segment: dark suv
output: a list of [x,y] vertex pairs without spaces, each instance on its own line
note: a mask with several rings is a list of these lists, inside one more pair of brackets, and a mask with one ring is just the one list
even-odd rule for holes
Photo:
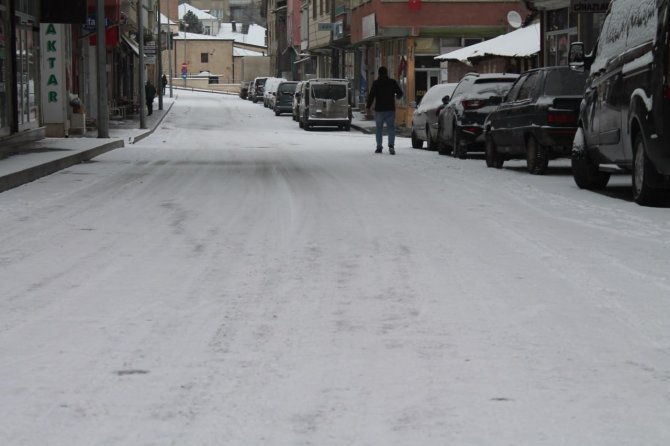
[[454,156],[462,159],[466,158],[468,151],[479,149],[481,151],[484,145],[483,129],[484,122],[489,113],[493,111],[518,77],[518,74],[493,73],[489,74],[468,73],[460,81],[453,92],[449,102],[440,112],[438,119],[437,144],[438,152],[442,155],[451,152]]
[[571,66],[576,69],[584,68],[589,71],[583,100],[580,107],[579,126],[573,143],[572,168],[575,181],[580,188],[595,190],[604,188],[609,180],[610,172],[623,171],[632,173],[633,199],[640,205],[654,205],[663,202],[669,197],[670,187],[670,70],[668,34],[668,0],[639,0],[633,5],[630,0],[612,0],[601,30],[597,46],[590,55],[583,57],[584,45],[578,42],[571,45],[570,54]]

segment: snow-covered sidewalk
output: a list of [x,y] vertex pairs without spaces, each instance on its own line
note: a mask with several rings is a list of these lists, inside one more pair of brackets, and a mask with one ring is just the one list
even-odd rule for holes
[[45,138],[39,141],[29,142],[10,148],[3,148],[3,157],[0,161],[0,192],[16,187],[84,161],[89,160],[106,152],[138,141],[148,136],[155,131],[169,111],[176,100],[176,98],[163,97],[164,105],[163,110],[155,110],[152,115],[146,117],[146,129],[139,129],[139,118],[123,120],[110,120],[110,138],[99,139],[96,132],[89,132],[83,137],[73,136],[69,138]]

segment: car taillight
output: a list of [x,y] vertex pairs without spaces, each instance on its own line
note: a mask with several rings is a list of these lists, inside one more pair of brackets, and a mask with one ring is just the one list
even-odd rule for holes
[[553,113],[548,113],[547,118],[547,123],[554,125],[574,125],[577,121],[577,117],[575,113],[559,113],[551,112]]
[[468,110],[477,109],[483,107],[487,104],[486,100],[477,99],[474,99],[470,100],[463,100],[462,103],[463,108]]

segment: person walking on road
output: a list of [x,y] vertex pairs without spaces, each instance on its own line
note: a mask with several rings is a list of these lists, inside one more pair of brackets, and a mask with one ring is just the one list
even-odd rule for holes
[[396,80],[389,78],[387,67],[381,66],[378,70],[378,77],[373,83],[367,98],[366,108],[369,112],[374,101],[375,107],[376,141],[376,148],[375,153],[382,153],[383,147],[383,127],[385,123],[388,131],[388,146],[390,155],[395,155],[394,143],[395,141],[395,100],[402,97],[403,93],[399,85]]
[[147,109],[147,113],[148,115],[152,115],[153,111],[153,101],[156,95],[156,88],[154,87],[150,81],[147,81],[145,88],[145,96]]

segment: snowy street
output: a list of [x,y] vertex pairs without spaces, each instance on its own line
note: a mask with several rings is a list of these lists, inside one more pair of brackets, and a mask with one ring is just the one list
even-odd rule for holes
[[502,170],[487,169],[483,158],[459,160],[412,148],[408,137],[396,140],[397,156],[374,154],[374,135],[325,129],[303,131],[294,120],[237,97],[180,91],[171,111],[153,136],[0,195],[0,445],[138,445],[289,446],[669,445],[670,437],[670,209],[637,206],[630,197],[630,178],[616,176],[602,194],[577,189],[567,160],[550,162],[547,176],[528,175],[522,161],[508,161]]

